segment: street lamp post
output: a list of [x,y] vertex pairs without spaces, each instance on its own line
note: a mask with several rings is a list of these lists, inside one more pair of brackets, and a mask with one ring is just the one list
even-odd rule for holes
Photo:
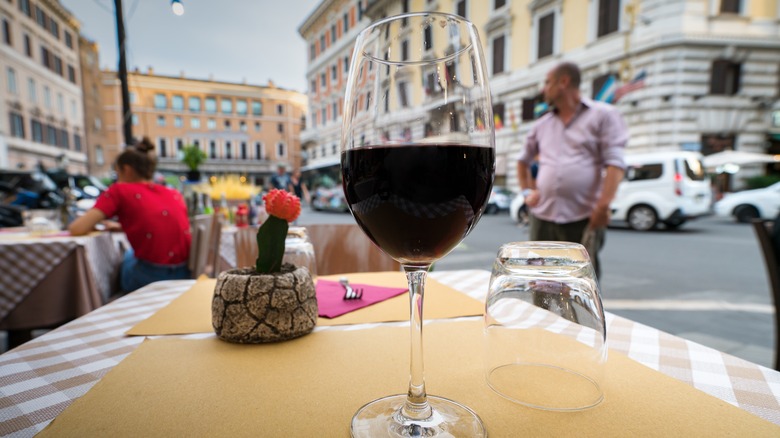
[[127,68],[125,48],[125,38],[122,0],[114,0],[115,6],[119,59],[118,74],[121,86],[123,131],[124,133],[125,146],[133,144],[132,127],[132,116],[129,98],[129,92],[127,76]]

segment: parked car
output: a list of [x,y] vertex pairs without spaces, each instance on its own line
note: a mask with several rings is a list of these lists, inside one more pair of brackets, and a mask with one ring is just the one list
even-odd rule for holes
[[77,201],[84,199],[96,199],[101,193],[107,189],[98,179],[90,175],[78,174],[70,174],[57,170],[47,172],[48,176],[52,179],[60,190],[68,188]]
[[25,170],[0,170],[0,182],[4,183],[4,187],[9,194],[6,199],[7,204],[15,205],[25,207],[31,209],[45,209],[56,208],[64,203],[64,196],[57,186],[46,173],[38,170],[27,171]]
[[[611,206],[612,222],[625,221],[633,229],[643,231],[655,228],[659,223],[663,223],[669,229],[677,228],[689,220],[711,214],[712,193],[701,162],[702,154],[686,151],[662,151],[656,152],[626,154],[627,167],[625,177],[619,186]],[[528,215],[522,195],[517,195],[510,206],[510,215],[517,223],[526,223]]]
[[311,204],[313,209],[317,211],[321,211],[325,210],[329,211],[348,212],[349,210],[342,187],[339,185],[329,188],[322,186],[315,189],[311,197]]
[[529,215],[528,208],[525,204],[525,200],[523,195],[517,192],[514,196],[510,204],[509,212],[510,214],[510,218],[515,222],[522,225],[528,225]]
[[717,216],[726,217],[733,217],[739,222],[743,223],[750,222],[753,218],[772,219],[780,212],[780,181],[768,187],[725,194],[723,198],[714,204],[713,209]]
[[504,188],[497,187],[493,186],[485,211],[485,214],[496,214],[500,212],[509,210],[511,201],[513,196],[512,192]]
[[643,231],[653,229],[660,223],[664,223],[667,229],[674,229],[693,219],[711,214],[712,192],[702,164],[702,155],[696,152],[684,151],[661,151],[657,152],[626,154],[627,167],[624,180],[620,184],[611,206],[613,221],[626,221],[632,229]]

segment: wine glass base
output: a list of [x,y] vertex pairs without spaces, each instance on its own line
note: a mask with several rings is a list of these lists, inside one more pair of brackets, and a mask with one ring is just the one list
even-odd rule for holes
[[369,403],[360,408],[354,416],[351,425],[351,437],[358,437],[476,437],[483,437],[487,436],[486,430],[479,416],[469,408],[454,401],[445,398],[429,395],[427,398],[433,412],[429,418],[422,420],[413,420],[404,418],[399,411],[406,401],[408,397],[404,394],[384,397]]

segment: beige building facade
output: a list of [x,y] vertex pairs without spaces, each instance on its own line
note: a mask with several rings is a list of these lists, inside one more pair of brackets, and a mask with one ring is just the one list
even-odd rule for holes
[[[199,170],[207,175],[226,174],[240,174],[262,181],[274,172],[280,164],[292,171],[301,165],[300,134],[304,125],[308,99],[305,94],[275,87],[271,82],[264,86],[187,78],[183,74],[175,77],[155,74],[151,68],[146,72],[135,71],[128,74],[133,136],[137,138],[147,137],[156,145],[160,171],[184,175],[187,169],[180,160],[182,149],[188,145],[196,145],[206,153],[207,159]],[[117,153],[124,142],[120,84],[115,71],[103,71],[100,89],[103,108],[101,120],[106,146],[105,156],[107,161]]]
[[[497,184],[517,190],[515,161],[522,150],[526,134],[537,114],[545,73],[560,61],[575,61],[582,69],[582,93],[589,97],[614,96],[610,99],[624,115],[630,130],[629,151],[686,149],[708,154],[727,149],[780,154],[780,1],[772,0],[468,0],[324,0],[298,29],[308,44],[309,114],[307,128],[301,136],[306,159],[305,169],[338,168],[342,104],[348,63],[356,35],[373,20],[407,11],[437,11],[465,16],[478,27],[488,67],[496,125]],[[739,188],[743,177],[777,170],[755,165],[744,167],[729,189]]]
[[102,117],[103,106],[100,85],[102,81],[102,72],[99,66],[99,52],[97,43],[80,36],[79,41],[80,67],[81,65],[84,114],[84,122],[88,172],[92,175],[108,175],[112,170],[112,163],[116,160],[116,148],[106,148],[106,136],[103,128]]
[[0,2],[0,168],[12,168],[31,169],[40,164],[47,168],[65,164],[69,172],[87,172],[87,164],[79,55],[79,23],[57,0],[7,0]]

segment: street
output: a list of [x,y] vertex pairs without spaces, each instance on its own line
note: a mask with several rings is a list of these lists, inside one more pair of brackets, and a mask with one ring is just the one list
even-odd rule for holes
[[[724,218],[708,217],[686,223],[676,231],[657,230],[649,232],[639,232],[617,225],[608,229],[605,247],[601,253],[603,276],[601,284],[605,310],[768,367],[772,367],[774,346],[773,311],[767,275],[759,247],[750,225],[736,223]],[[436,270],[463,269],[490,269],[497,250],[504,242],[527,240],[527,228],[513,224],[507,213],[483,217],[475,229],[457,249],[434,265]],[[311,223],[351,223],[354,219],[346,213],[320,213],[306,209],[299,220],[300,225]]]

